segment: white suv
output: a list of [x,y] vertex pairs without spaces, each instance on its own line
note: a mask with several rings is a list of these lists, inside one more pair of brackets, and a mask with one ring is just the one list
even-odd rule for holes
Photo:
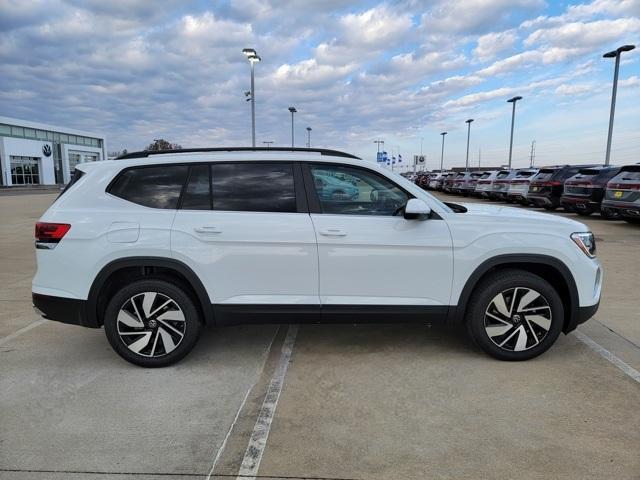
[[562,332],[567,333],[592,316],[598,308],[603,277],[592,234],[580,223],[556,216],[505,207],[445,204],[394,172],[345,153],[330,150],[237,148],[133,153],[116,160],[77,165],[73,181],[36,224],[37,272],[32,285],[34,306],[45,318],[96,328],[104,326],[108,340],[117,353],[130,362],[147,367],[166,366],[184,357],[194,347],[203,326],[244,323],[365,322],[436,322],[463,323],[478,346],[499,360],[527,360],[547,350]]

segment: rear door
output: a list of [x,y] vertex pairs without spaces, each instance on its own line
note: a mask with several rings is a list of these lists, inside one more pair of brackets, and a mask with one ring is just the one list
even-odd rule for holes
[[[403,219],[402,208],[411,196],[389,178],[367,168],[341,164],[320,163],[309,165],[305,172],[311,215],[317,236],[320,274],[320,297],[324,312],[333,310],[328,306],[418,306],[441,307],[448,305],[450,300],[453,263],[451,235],[445,221],[436,217],[424,221]],[[352,186],[344,189],[345,195],[334,195],[334,187],[327,193],[316,179],[330,177]],[[371,313],[383,311],[374,309]]]
[[172,230],[171,243],[174,257],[190,265],[202,279],[213,303],[231,305],[264,305],[266,314],[269,306],[316,306],[319,310],[317,248],[314,229],[306,206],[306,200],[298,165],[291,162],[258,162],[240,161],[193,165]]

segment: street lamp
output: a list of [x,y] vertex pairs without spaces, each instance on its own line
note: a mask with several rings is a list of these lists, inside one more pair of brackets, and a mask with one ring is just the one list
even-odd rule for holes
[[469,153],[470,133],[470,129],[471,123],[475,120],[473,119],[469,119],[464,122],[468,124],[467,149],[466,152],[466,165],[465,170],[468,170],[469,164]]
[[295,107],[289,107],[288,109],[291,114],[291,147],[294,148],[294,115],[297,111]]
[[523,98],[520,96],[516,96],[506,101],[513,104],[512,115],[511,125],[510,144],[509,153],[508,168],[511,169],[512,159],[513,136],[514,130],[515,110],[517,101]]
[[310,127],[306,127],[307,132],[308,136],[307,141],[307,148],[310,148],[311,146],[311,134],[312,128]]
[[624,45],[613,51],[608,52],[603,55],[603,58],[615,58],[615,65],[610,113],[609,125],[605,161],[605,165],[610,165],[610,154],[615,108],[617,88],[620,58],[621,53],[633,50],[636,45]]
[[448,132],[443,132],[441,133],[442,139],[442,146],[441,155],[440,172],[444,171],[443,170],[443,164],[444,148],[445,136],[447,133]]
[[250,63],[251,67],[251,86],[250,90],[251,110],[252,132],[252,147],[256,147],[255,134],[255,100],[254,77],[254,67],[255,63],[261,61],[261,58],[254,49],[250,48],[246,48],[242,51]]

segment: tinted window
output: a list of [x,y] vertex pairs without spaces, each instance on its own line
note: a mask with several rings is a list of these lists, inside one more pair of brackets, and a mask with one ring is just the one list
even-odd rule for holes
[[640,180],[640,171],[634,170],[626,170],[622,172],[615,178],[618,178],[624,181],[625,180]]
[[268,212],[297,212],[292,163],[260,163],[244,162],[230,164],[216,163],[211,166],[213,205],[213,210]]
[[575,175],[579,172],[580,168],[570,168],[568,169],[562,169],[558,171],[559,173],[553,177],[558,180],[564,180]]
[[542,181],[549,180],[557,170],[558,169],[541,169],[534,179],[537,181]]
[[188,166],[174,165],[156,166],[131,168],[122,172],[110,189],[109,193],[137,204],[153,208],[170,209],[177,208],[179,197],[188,172]]
[[182,209],[197,210],[206,210],[211,209],[210,180],[209,173],[209,165],[197,165],[192,166],[188,182],[186,187],[181,206]]
[[374,172],[368,170],[335,165],[316,165],[311,167],[311,171],[316,191],[323,213],[334,214],[373,215],[389,216],[394,214],[406,204],[408,197],[406,193],[386,178]]
[[500,171],[496,176],[497,179],[503,179],[509,176],[510,171]]

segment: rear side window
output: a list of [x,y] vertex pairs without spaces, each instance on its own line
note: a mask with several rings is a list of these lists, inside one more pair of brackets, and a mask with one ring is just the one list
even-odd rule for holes
[[558,169],[541,169],[534,179],[537,181],[541,181],[550,180],[551,178]]
[[146,167],[136,167],[124,170],[110,187],[109,192],[113,195],[137,204],[153,208],[166,209],[177,209],[182,188],[187,178],[189,166],[183,165],[157,165]]
[[640,180],[640,170],[623,170],[616,178],[616,179],[625,181],[628,180]]
[[509,176],[510,171],[500,171],[496,176],[497,179],[503,179]]
[[191,210],[209,210],[212,208],[211,201],[211,193],[210,172],[208,163],[203,165],[196,165],[191,167],[189,178],[182,200],[181,208]]
[[211,170],[213,201],[213,209],[227,211],[276,212],[297,212],[294,182],[293,167],[291,163],[276,163],[266,162],[262,163],[242,162],[240,163],[215,163],[211,165]]
[[575,175],[579,172],[580,168],[571,168],[569,169],[562,169],[558,170],[558,172],[554,177],[554,179],[559,180],[565,180]]

